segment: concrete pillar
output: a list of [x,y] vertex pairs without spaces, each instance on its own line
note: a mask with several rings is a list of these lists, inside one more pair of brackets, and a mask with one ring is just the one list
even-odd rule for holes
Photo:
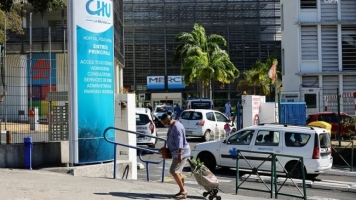
[[[126,130],[136,131],[135,108],[136,107],[135,103],[135,94],[117,94],[115,97],[115,127]],[[116,154],[117,156],[117,160],[128,160],[132,162],[132,177],[128,177],[128,179],[137,179],[137,153],[136,149],[125,147],[118,145]],[[121,131],[115,131],[116,142],[123,143],[129,145],[136,146],[136,136],[137,135]]]

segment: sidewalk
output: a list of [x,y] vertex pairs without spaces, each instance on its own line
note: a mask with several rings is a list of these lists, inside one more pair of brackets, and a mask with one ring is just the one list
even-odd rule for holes
[[[154,182],[149,182],[133,180],[110,179],[100,178],[76,177],[75,176],[58,173],[39,170],[0,169],[0,199],[13,200],[72,200],[76,200],[80,199],[91,200],[106,199],[104,200],[116,199],[143,199],[147,200],[156,199],[174,199],[170,197],[178,191],[178,186],[174,184],[170,184]],[[194,188],[187,186],[188,194],[188,199],[206,199],[201,195],[205,190],[201,186]],[[262,198],[257,198],[231,194],[227,194],[219,192],[219,194],[223,200],[256,200]]]

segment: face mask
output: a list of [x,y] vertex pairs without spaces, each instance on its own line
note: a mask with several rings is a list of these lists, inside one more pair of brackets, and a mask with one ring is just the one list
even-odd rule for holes
[[169,128],[171,126],[169,124],[165,124],[164,127]]

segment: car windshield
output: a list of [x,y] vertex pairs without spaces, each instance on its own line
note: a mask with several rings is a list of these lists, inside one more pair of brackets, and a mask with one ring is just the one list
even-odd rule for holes
[[156,112],[160,113],[161,112],[166,113],[164,112],[172,111],[172,107],[168,106],[164,106],[166,107],[156,107],[155,113]]
[[202,120],[203,118],[203,116],[201,112],[190,111],[186,111],[181,114],[181,119],[188,120]]
[[136,113],[136,125],[145,125],[149,123],[149,119],[148,115],[144,114],[140,114]]
[[191,104],[191,109],[211,109],[211,102],[209,101],[192,101]]

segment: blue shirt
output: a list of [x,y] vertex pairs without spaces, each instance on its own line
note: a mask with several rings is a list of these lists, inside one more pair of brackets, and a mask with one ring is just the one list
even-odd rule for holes
[[190,156],[190,148],[189,144],[186,139],[185,130],[184,126],[178,121],[177,121],[168,129],[167,136],[167,146],[168,148],[171,152],[173,158],[178,158],[179,149],[183,149],[182,152],[182,158],[185,158]]

